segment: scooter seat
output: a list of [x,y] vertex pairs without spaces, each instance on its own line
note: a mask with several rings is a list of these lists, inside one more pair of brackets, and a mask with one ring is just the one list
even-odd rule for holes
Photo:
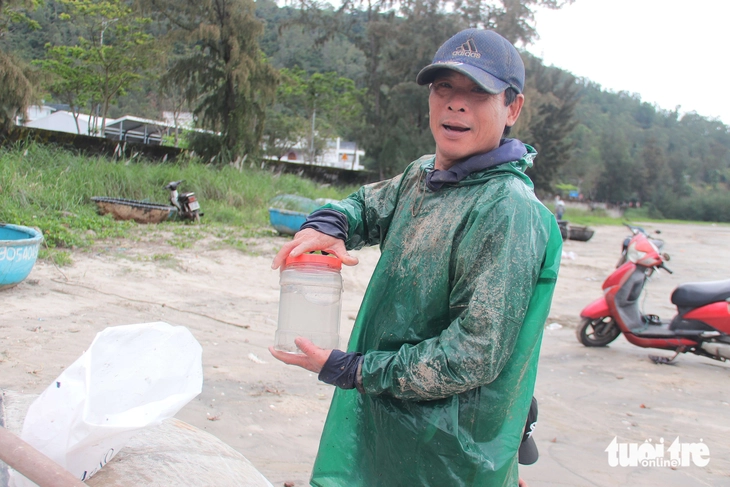
[[671,296],[671,302],[679,308],[695,308],[706,305],[711,303],[724,301],[730,298],[730,280],[724,280],[722,281],[716,281],[693,283],[687,283],[679,285],[674,291]]

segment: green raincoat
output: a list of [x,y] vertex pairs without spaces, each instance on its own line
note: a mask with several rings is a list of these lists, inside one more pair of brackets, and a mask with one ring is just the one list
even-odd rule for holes
[[327,206],[346,215],[349,225],[347,249],[380,244],[381,256],[369,285],[352,333],[348,350],[364,353],[362,372],[364,395],[356,390],[336,390],[325,425],[311,480],[313,486],[361,487],[396,486],[517,486],[517,455],[534,387],[541,338],[558,273],[562,241],[554,216],[535,198],[532,183],[523,171],[533,163],[534,151],[530,146],[525,158],[469,175],[463,180],[432,193],[425,186],[425,174],[434,167],[434,156],[426,156],[412,163],[400,177],[366,186],[339,203]]

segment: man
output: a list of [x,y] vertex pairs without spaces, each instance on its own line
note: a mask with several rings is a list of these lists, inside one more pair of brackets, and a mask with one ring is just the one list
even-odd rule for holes
[[516,140],[500,138],[516,121],[523,105],[524,66],[514,46],[494,32],[468,28],[449,39],[417,77],[418,84],[429,85],[430,125],[437,151],[410,164],[401,176],[364,187],[344,200],[314,212],[294,238],[276,255],[272,267],[279,268],[288,256],[316,250],[328,250],[349,266],[358,263],[346,250],[378,244],[382,253],[357,316],[347,353],[321,349],[303,337],[296,340],[302,354],[290,354],[270,349],[275,358],[319,373],[319,379],[337,386],[325,426],[311,480],[313,486],[517,486],[518,452],[533,391],[541,337],[558,271],[562,240],[553,216],[536,198],[524,170],[531,166],[536,151]]
[[559,222],[560,221],[564,218],[563,217],[565,211],[565,205],[563,201],[560,196],[561,195],[556,195],[555,198],[555,208],[556,218]]

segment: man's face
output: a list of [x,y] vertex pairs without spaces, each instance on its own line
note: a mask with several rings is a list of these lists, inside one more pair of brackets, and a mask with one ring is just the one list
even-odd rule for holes
[[520,112],[524,99],[521,93],[509,107],[505,106],[503,93],[496,95],[487,92],[465,75],[451,70],[445,70],[438,74],[431,85],[429,98],[430,128],[436,143],[436,169],[447,169],[460,160],[476,154],[488,152],[498,146],[505,126],[514,124]]

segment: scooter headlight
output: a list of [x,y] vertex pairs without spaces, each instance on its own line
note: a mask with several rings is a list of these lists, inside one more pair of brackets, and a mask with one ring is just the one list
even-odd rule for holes
[[646,256],[646,252],[641,251],[637,250],[636,245],[630,245],[627,252],[627,256],[628,260],[636,264]]

